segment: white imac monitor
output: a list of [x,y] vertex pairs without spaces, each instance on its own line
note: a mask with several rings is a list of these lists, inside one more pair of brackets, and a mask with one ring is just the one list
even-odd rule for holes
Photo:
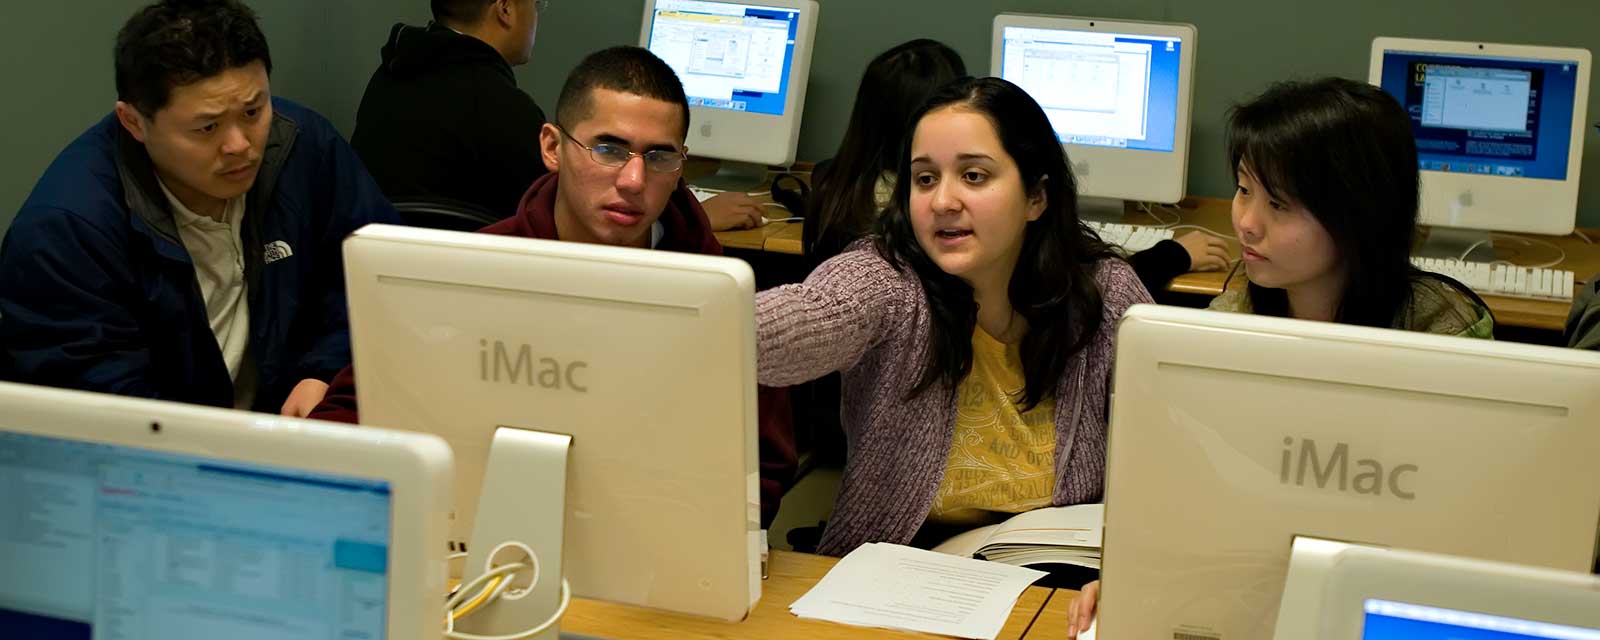
[[1600,576],[1441,554],[1381,548],[1302,538],[1296,541],[1297,565],[1293,566],[1274,640],[1322,639],[1327,640],[1600,640]]
[[1197,32],[1193,25],[1104,20],[1089,18],[1002,14],[994,18],[990,72],[1025,89],[1044,109],[1069,156],[1080,194],[1080,213],[1089,219],[1114,222],[1122,220],[1124,201],[1175,203],[1185,198]]
[[[1552,235],[1568,235],[1574,230],[1590,81],[1591,53],[1584,49],[1422,40],[1381,37],[1373,41],[1368,80],[1394,96],[1410,113],[1422,178],[1420,223],[1433,226],[1424,255],[1459,259],[1476,242],[1489,238],[1483,231],[1508,231]],[[1471,259],[1493,261],[1492,248],[1485,246]],[[1480,230],[1476,233],[1451,233],[1452,229]]]
[[451,459],[447,444],[434,437],[163,402],[0,383],[0,636],[14,638],[154,640],[158,639],[343,640],[359,639],[430,640],[440,637],[446,578],[443,549],[446,535]]
[[646,0],[639,43],[670,65],[681,79],[691,107],[692,121],[686,143],[692,155],[723,160],[719,175],[696,182],[703,186],[728,189],[748,189],[765,180],[765,164],[786,166],[794,162],[809,74],[818,8],[816,0]]
[[1410,549],[1582,572],[1591,569],[1600,517],[1600,468],[1593,459],[1600,446],[1600,357],[1597,353],[1313,322],[1155,306],[1135,306],[1120,323],[1108,442],[1102,602],[1098,624],[1102,638],[1184,637],[1241,640],[1271,639],[1295,536]]
[[[730,258],[370,224],[348,238],[343,246],[361,421],[442,435],[454,449],[457,473],[452,541],[468,545],[467,580],[490,548],[512,538],[526,542],[539,554],[543,578],[530,597],[541,607],[493,606],[465,620],[471,633],[501,635],[533,627],[556,607],[560,575],[570,579],[573,595],[732,620],[743,619],[760,595],[754,279],[748,264]],[[511,458],[503,439],[539,435],[570,438],[570,454],[545,460],[517,461],[495,479],[497,461]]]

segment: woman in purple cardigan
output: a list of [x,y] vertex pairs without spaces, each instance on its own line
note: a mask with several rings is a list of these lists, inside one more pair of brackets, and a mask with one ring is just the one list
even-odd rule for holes
[[802,283],[758,294],[759,382],[781,387],[843,372],[841,419],[849,446],[842,487],[817,551],[840,556],[867,542],[938,542],[934,534],[996,522],[1014,513],[1040,507],[1098,501],[1102,495],[1108,397],[1115,325],[1129,306],[1151,300],[1132,269],[1078,221],[1074,178],[1045,113],[1022,89],[1004,80],[963,78],[937,91],[911,120],[915,131],[901,158],[889,211],[880,219],[876,235],[822,264]]

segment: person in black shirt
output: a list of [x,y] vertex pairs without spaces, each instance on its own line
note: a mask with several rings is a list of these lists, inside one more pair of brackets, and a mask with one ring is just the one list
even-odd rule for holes
[[[499,218],[510,217],[533,182],[548,172],[540,156],[539,131],[548,118],[533,99],[518,87],[512,68],[530,62],[540,19],[550,0],[431,0],[434,20],[423,27],[395,24],[382,51],[382,63],[373,74],[360,104],[352,144],[386,195],[393,200],[420,199],[467,205]],[[745,193],[722,194],[702,203],[715,231],[758,226],[763,208]]]

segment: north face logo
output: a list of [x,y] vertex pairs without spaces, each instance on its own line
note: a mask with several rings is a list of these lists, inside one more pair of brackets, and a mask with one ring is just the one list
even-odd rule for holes
[[291,257],[294,255],[290,246],[285,242],[280,240],[271,242],[265,245],[263,258],[265,264],[270,264],[279,260]]

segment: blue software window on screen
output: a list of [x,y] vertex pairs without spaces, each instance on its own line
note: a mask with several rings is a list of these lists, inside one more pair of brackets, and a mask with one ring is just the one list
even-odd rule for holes
[[780,116],[784,114],[790,87],[790,76],[800,18],[798,10],[702,0],[657,0],[648,48],[672,67],[682,81],[691,106],[713,108]]
[[1392,51],[1383,53],[1381,86],[1404,106],[1410,114],[1421,170],[1527,178],[1565,180],[1567,176],[1578,66],[1576,62]]
[[1062,143],[1165,152],[1174,151],[1178,112],[1178,91],[1182,41],[1178,38],[1025,27],[1006,27],[1003,32],[1001,77],[1022,87],[1043,107]]
[[1367,599],[1364,605],[1364,619],[1362,640],[1600,640],[1600,630],[1582,628],[1376,599]]
[[381,640],[386,632],[391,493],[387,483],[220,462],[203,458],[16,434],[0,435],[0,636],[60,640],[118,639]]

